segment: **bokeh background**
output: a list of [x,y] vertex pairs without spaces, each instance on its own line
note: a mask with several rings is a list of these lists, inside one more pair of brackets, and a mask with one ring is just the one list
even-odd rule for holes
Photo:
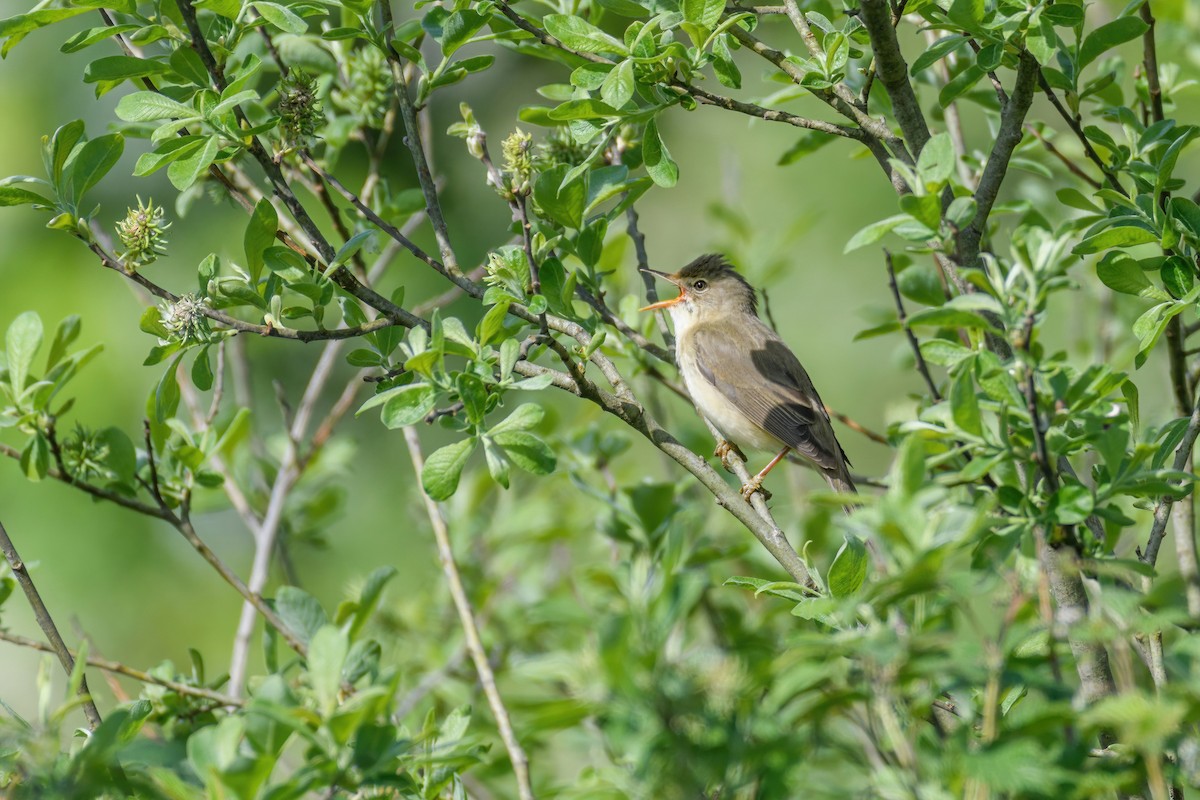
[[[781,333],[802,358],[828,404],[881,432],[912,408],[908,395],[920,387],[900,336],[855,340],[856,333],[877,323],[893,307],[878,247],[843,254],[844,243],[858,228],[895,212],[895,197],[872,160],[848,142],[834,142],[815,155],[783,168],[776,162],[796,142],[796,130],[703,107],[691,113],[676,109],[662,120],[663,135],[682,170],[675,190],[654,189],[638,204],[653,266],[671,270],[705,251],[724,250],[754,282],[766,286]],[[32,570],[47,603],[72,643],[85,631],[97,653],[144,668],[166,658],[186,665],[189,646],[200,650],[215,672],[227,663],[241,601],[168,526],[92,500],[56,482],[29,483],[12,460],[0,461],[0,517]],[[105,350],[73,384],[79,400],[62,426],[116,424],[137,438],[147,396],[163,368],[139,366],[153,342],[137,325],[146,301],[69,236],[43,228],[45,217],[25,207],[0,212],[0,328],[25,309],[37,310],[49,329],[68,313],[82,315],[84,342],[104,342]],[[400,433],[386,435],[374,414],[344,420],[338,435],[351,446],[337,480],[345,502],[322,529],[325,548],[296,546],[291,554],[304,587],[333,608],[349,586],[380,564],[395,564],[401,574],[389,602],[416,604],[445,590]],[[470,104],[495,144],[517,124],[516,109],[541,102],[536,87],[566,80],[560,68],[480,45],[500,57],[491,71],[435,95],[432,148],[446,187],[443,198],[461,264],[478,264],[489,248],[504,239],[509,214],[459,140],[443,135],[464,101]],[[96,100],[81,78],[86,63],[115,49],[110,43],[66,56],[57,52],[66,30],[60,26],[30,35],[1,64],[0,175],[41,174],[40,137],[81,116],[94,136],[108,125],[121,90]],[[244,217],[230,206],[199,201],[180,219],[164,173],[135,181],[129,175],[146,142],[128,140],[124,159],[94,195],[108,227],[141,195],[168,205],[170,254],[151,267],[155,281],[179,292],[193,285],[196,263],[209,252],[239,258]],[[281,421],[272,382],[295,400],[318,353],[317,346],[248,339],[256,397],[252,412],[259,432],[277,432]],[[1093,272],[1083,266],[1074,273],[1082,286],[1056,335],[1064,349],[1086,344],[1106,324],[1117,325],[1117,368],[1133,369],[1128,324],[1139,301],[1123,297],[1105,320]],[[0,644],[0,699],[24,715],[33,712],[39,655]],[[247,575],[252,554],[249,536],[234,513],[217,508],[197,517],[199,532],[240,574]],[[507,526],[538,528],[546,539],[595,537],[598,510],[581,501],[560,518],[504,519]],[[1194,3],[1156,2],[1162,58],[1200,69],[1200,45],[1173,36],[1171,20],[1198,13]],[[442,291],[431,271],[402,256],[387,277],[386,286],[405,284],[410,303]],[[879,476],[890,461],[889,450],[841,427],[839,435],[859,472]],[[1024,197],[1054,215],[1053,182],[1015,170],[1005,186],[1005,198]],[[612,466],[623,476],[681,478],[641,443]],[[1163,365],[1153,360],[1142,369],[1143,419],[1164,421]],[[579,429],[620,427],[582,403],[556,399],[556,412]],[[4,605],[2,624],[14,632],[40,637],[22,597]],[[707,450],[704,431],[682,403],[667,397],[677,429]],[[385,171],[396,185],[414,184],[406,155],[396,140]],[[967,139],[985,148],[991,142],[983,115],[965,112]],[[741,57],[747,95],[767,93],[758,63]],[[717,535],[734,539],[748,535],[723,515],[703,515]],[[540,492],[565,495],[578,492],[561,472],[538,483]],[[789,530],[796,511],[786,493],[775,501],[780,521]],[[816,116],[823,109],[802,100],[790,107]],[[108,689],[97,675],[92,688],[107,703]],[[348,152],[343,166],[350,174],[361,167]],[[1182,173],[1197,175],[1194,153]],[[0,440],[16,445],[11,431],[0,431]],[[1194,107],[1179,116],[1196,122]],[[416,238],[431,247],[427,229]],[[912,41],[910,59],[924,45]],[[624,262],[632,273],[631,247]]]

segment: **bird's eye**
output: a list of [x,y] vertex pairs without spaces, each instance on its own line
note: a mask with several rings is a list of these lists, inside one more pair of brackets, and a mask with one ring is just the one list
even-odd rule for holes
[[692,284],[695,291],[702,292],[706,289],[708,284],[705,280],[701,279],[696,281]]

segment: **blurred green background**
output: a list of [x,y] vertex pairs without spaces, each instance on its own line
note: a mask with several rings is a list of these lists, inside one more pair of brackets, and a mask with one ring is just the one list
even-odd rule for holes
[[[877,432],[908,412],[908,393],[921,387],[899,336],[854,341],[855,333],[880,321],[892,308],[880,251],[872,246],[843,256],[844,242],[860,227],[894,213],[896,198],[866,153],[840,140],[789,167],[776,163],[796,140],[796,130],[703,107],[666,115],[662,132],[682,171],[677,188],[651,191],[638,205],[653,267],[673,269],[703,252],[724,249],[755,283],[766,286],[780,331],[805,363],[827,403]],[[241,601],[169,527],[89,498],[53,481],[29,484],[12,460],[0,461],[0,515],[70,643],[84,631],[94,642],[93,652],[144,668],[166,657],[186,665],[189,647],[199,648],[215,673],[227,663]],[[137,326],[146,301],[68,236],[43,228],[44,217],[26,207],[0,212],[0,326],[28,308],[38,312],[49,329],[68,313],[82,315],[84,343],[103,341],[106,350],[73,384],[79,400],[64,424],[119,425],[137,439],[147,395],[163,368],[139,366],[153,342]],[[355,447],[338,482],[345,492],[344,510],[323,530],[327,549],[296,547],[293,560],[304,587],[332,608],[354,581],[381,564],[396,565],[407,604],[444,588],[403,442],[369,414],[343,421],[338,434]],[[516,108],[541,102],[535,87],[566,79],[562,69],[501,51],[491,71],[435,95],[432,149],[446,184],[444,200],[459,261],[472,266],[507,235],[508,213],[458,139],[443,135],[461,101],[470,103],[498,151],[498,142],[516,125]],[[105,129],[121,90],[96,100],[80,78],[87,62],[114,49],[110,43],[68,56],[56,52],[66,30],[58,26],[29,36],[0,65],[0,91],[8,110],[0,127],[0,175],[42,173],[38,140],[66,121],[83,116],[92,135]],[[156,281],[177,292],[192,287],[197,262],[210,251],[239,259],[244,216],[230,206],[197,201],[183,220],[173,210],[174,193],[161,172],[147,181],[128,177],[146,142],[128,140],[124,159],[95,194],[108,228],[141,194],[168,206],[170,254],[148,269]],[[259,433],[277,433],[281,421],[271,382],[295,401],[319,352],[317,345],[247,339],[256,391],[255,424]],[[38,654],[0,644],[0,698],[24,715],[33,710]],[[249,535],[235,514],[222,510],[197,516],[200,534],[243,576],[253,555]],[[1094,273],[1083,267],[1075,272],[1083,287],[1059,337],[1067,349],[1098,336],[1102,320]],[[595,538],[598,509],[583,501],[555,519],[508,519],[507,525],[537,527],[548,538]],[[1181,2],[1156,4],[1163,58],[1200,66],[1200,45],[1173,37],[1169,20],[1198,10]],[[406,284],[408,305],[442,291],[435,275],[410,257],[397,259],[384,284]],[[838,432],[858,472],[878,476],[891,460],[889,450],[841,427]],[[1047,215],[1055,214],[1052,184],[1028,173],[1012,172],[1004,197],[1026,197]],[[1162,422],[1165,412],[1163,365],[1153,361],[1140,371],[1144,420]],[[654,478],[683,478],[639,442],[612,467],[627,479],[652,466]],[[585,404],[559,398],[557,408],[568,426],[620,428]],[[699,422],[679,400],[665,398],[678,430],[705,453],[709,446]],[[1117,368],[1132,368],[1127,320],[1140,301],[1122,297],[1117,306]],[[5,605],[3,624],[12,631],[41,638],[22,598]],[[409,159],[395,140],[386,171],[398,185],[411,180]],[[742,58],[747,95],[768,93],[758,62]],[[967,140],[986,147],[991,140],[981,114],[965,113]],[[709,513],[707,519],[728,541],[749,538],[728,516]],[[578,492],[561,472],[538,483],[537,491],[565,495]],[[794,534],[792,498],[777,492],[775,506],[781,524]],[[625,256],[629,291],[639,291],[630,247]],[[821,114],[816,102],[789,105],[798,113]],[[109,690],[96,675],[91,687],[107,703]],[[739,216],[746,231],[739,236],[726,220]],[[356,155],[348,152],[343,165],[353,174]],[[16,445],[11,431],[3,431],[0,440]],[[432,249],[427,229],[416,238]],[[1196,122],[1195,107],[1180,116]]]

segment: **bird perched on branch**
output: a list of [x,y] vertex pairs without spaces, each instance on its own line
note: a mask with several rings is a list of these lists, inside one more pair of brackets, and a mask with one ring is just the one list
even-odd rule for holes
[[673,319],[676,338],[676,360],[688,390],[700,414],[712,422],[724,437],[715,454],[721,457],[740,446],[777,452],[774,458],[742,487],[741,494],[747,501],[759,490],[765,476],[792,450],[814,464],[834,491],[845,493],[857,492],[848,470],[849,463],[835,435],[827,411],[805,369],[779,336],[758,317],[756,291],[721,255],[703,255],[674,274],[645,270],[679,287],[680,296],[650,305],[641,310],[666,309]]

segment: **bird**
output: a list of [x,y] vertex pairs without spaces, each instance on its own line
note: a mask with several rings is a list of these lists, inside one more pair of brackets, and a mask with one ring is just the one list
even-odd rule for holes
[[740,488],[747,503],[761,489],[765,476],[792,451],[811,462],[836,493],[856,493],[847,458],[835,434],[828,413],[805,368],[776,332],[758,316],[756,291],[722,255],[706,253],[672,274],[646,268],[642,270],[673,284],[681,291],[677,297],[648,305],[643,310],[665,309],[673,319],[676,341],[676,360],[684,383],[700,415],[708,419],[724,437],[714,455],[722,458],[732,450],[746,460],[740,446],[777,453],[768,464]]

